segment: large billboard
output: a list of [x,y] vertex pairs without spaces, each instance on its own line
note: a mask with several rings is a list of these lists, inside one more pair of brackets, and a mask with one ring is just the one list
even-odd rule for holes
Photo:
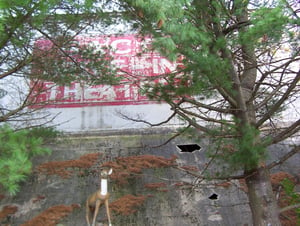
[[[44,81],[41,84],[44,91],[40,93],[33,93],[36,104],[43,104],[44,107],[54,108],[78,107],[87,106],[110,105],[129,105],[148,104],[152,102],[147,99],[147,97],[139,92],[139,88],[142,82],[134,83],[125,82],[118,85],[111,86],[109,85],[94,85],[90,86],[77,82],[73,82],[68,86],[59,86],[52,82]],[[113,64],[122,71],[122,73],[133,75],[136,77],[140,77],[139,81],[143,81],[143,77],[148,76],[155,76],[171,72],[177,69],[177,62],[171,62],[160,54],[154,51],[142,52],[141,50],[146,46],[151,44],[151,38],[140,39],[132,35],[125,35],[123,36],[108,36],[86,37],[77,37],[78,43],[84,45],[89,44],[99,48],[106,46],[110,46],[113,50],[111,54],[113,57]],[[36,45],[43,48],[51,44],[49,40],[37,40]],[[154,82],[161,82],[158,78]]]

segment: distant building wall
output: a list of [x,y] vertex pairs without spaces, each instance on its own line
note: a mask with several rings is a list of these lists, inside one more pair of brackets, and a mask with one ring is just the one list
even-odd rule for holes
[[[51,82],[44,82],[43,85],[47,90],[43,93],[39,94],[36,99],[38,103],[49,103],[44,106],[51,115],[57,115],[53,121],[60,130],[71,132],[76,132],[97,130],[139,128],[149,126],[145,124],[126,119],[122,115],[139,120],[145,120],[151,123],[158,123],[166,120],[172,113],[168,104],[149,101],[147,97],[139,92],[139,85],[146,81],[142,78],[149,76],[154,76],[172,72],[176,70],[177,66],[176,62],[171,62],[156,52],[150,52],[139,54],[151,41],[151,39],[141,40],[132,35],[118,36],[79,37],[78,42],[84,44],[90,44],[98,48],[105,46],[111,46],[114,50],[112,54],[114,58],[113,63],[123,71],[131,75],[138,76],[141,82],[140,84],[133,84],[127,83],[113,86],[105,85],[97,85],[89,86],[83,85],[78,82],[72,82],[70,86],[57,86]],[[41,48],[49,48],[50,43],[46,40],[38,40],[37,43]],[[180,124],[179,120],[173,119],[167,126],[174,126]],[[150,82],[166,82],[162,79],[156,79]]]
[[[137,119],[141,119],[153,123],[159,123],[166,120],[172,113],[169,106],[166,104],[154,104],[136,105],[106,106],[92,106],[68,108],[56,108],[46,109],[53,115],[60,113],[54,120],[53,123],[56,124],[58,129],[68,132],[79,132],[103,130],[114,130],[136,128],[141,128],[150,127],[146,124],[141,122],[135,122],[131,120],[124,119],[121,114]],[[181,123],[179,119],[174,119],[164,126],[177,126]]]
[[[42,107],[46,107],[40,112],[44,115],[49,114],[50,118],[54,116],[53,125],[57,125],[58,129],[69,132],[80,132],[102,130],[118,130],[134,128],[144,128],[150,125],[137,121],[147,121],[151,123],[158,123],[167,120],[172,113],[168,104],[151,101],[143,94],[139,92],[139,85],[143,85],[145,81],[144,77],[154,76],[175,71],[181,62],[171,62],[156,52],[150,52],[139,54],[139,52],[151,42],[150,38],[142,41],[132,35],[126,35],[122,36],[101,36],[79,37],[78,41],[83,44],[90,44],[98,48],[109,45],[114,49],[114,64],[129,74],[135,75],[141,80],[141,84],[136,84],[124,83],[116,86],[100,85],[88,86],[77,82],[73,82],[68,86],[58,86],[51,82],[44,82],[43,85],[47,90],[37,96],[37,103],[49,102]],[[22,103],[28,92],[29,81],[18,77],[8,78],[0,80],[0,106],[2,111],[17,108]],[[289,123],[298,119],[299,115],[300,97],[294,101],[288,104],[286,109],[278,119],[280,123]],[[182,124],[183,122],[176,118],[170,121],[166,126],[177,126]],[[39,45],[49,46],[49,41],[43,40],[38,40]],[[280,49],[278,55],[286,54],[290,50]],[[151,82],[166,82],[162,77]],[[124,119],[124,115],[128,118],[134,118],[136,121]],[[32,120],[37,124],[41,121],[38,120]]]

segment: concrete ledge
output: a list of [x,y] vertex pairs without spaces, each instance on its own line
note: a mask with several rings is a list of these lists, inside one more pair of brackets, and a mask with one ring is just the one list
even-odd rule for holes
[[179,127],[150,127],[148,128],[134,128],[130,129],[110,130],[99,130],[91,131],[71,132],[63,132],[63,135],[67,137],[80,137],[107,136],[132,135],[142,135],[161,134],[176,133]]

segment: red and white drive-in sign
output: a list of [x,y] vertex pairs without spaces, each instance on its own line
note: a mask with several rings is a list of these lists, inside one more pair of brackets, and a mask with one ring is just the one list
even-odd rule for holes
[[[102,105],[126,105],[147,104],[151,103],[147,98],[139,92],[139,86],[142,84],[134,84],[126,83],[119,85],[109,86],[111,85],[94,85],[90,86],[84,85],[78,82],[72,82],[70,86],[58,86],[51,82],[44,81],[42,86],[44,91],[36,95],[34,99],[36,104],[46,103],[45,107],[76,107]],[[133,35],[128,35],[126,36],[111,36],[89,37],[80,37],[77,39],[80,44],[92,44],[97,47],[101,48],[104,46],[111,46],[114,51],[110,54],[114,57],[113,64],[124,72],[127,72],[138,77],[150,76],[154,76],[175,71],[178,63],[170,61],[156,52],[152,52],[140,54],[141,47],[148,44],[152,41],[149,38],[142,41]],[[39,46],[48,45],[50,41],[42,40],[37,41]],[[160,82],[159,80],[155,80],[156,82]]]

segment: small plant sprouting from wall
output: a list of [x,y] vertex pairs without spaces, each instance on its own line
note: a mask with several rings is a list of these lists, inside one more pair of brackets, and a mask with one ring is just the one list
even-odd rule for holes
[[22,226],[46,226],[44,225],[51,226],[56,226],[63,218],[68,216],[73,210],[80,207],[78,204],[74,204],[70,205],[61,205],[53,206],[44,211],[37,216],[21,225]]
[[47,162],[42,164],[37,167],[38,172],[48,175],[59,175],[60,177],[65,179],[70,177],[76,172],[77,172],[79,176],[84,173],[84,170],[89,168],[96,164],[98,162],[99,158],[102,155],[99,153],[91,153],[82,156],[78,159],[62,161],[57,161]]
[[141,205],[143,205],[143,204],[147,198],[147,196],[142,195],[134,196],[130,194],[126,195],[125,195],[118,199],[110,203],[110,207],[112,211],[116,213],[117,215],[128,216],[137,212]]
[[119,157],[114,161],[107,162],[102,165],[104,167],[113,167],[114,171],[110,178],[118,185],[124,185],[128,184],[128,180],[142,176],[142,169],[149,169],[164,168],[171,167],[177,165],[176,161],[177,157],[175,155],[170,158],[165,158],[160,156],[148,155],[141,155],[139,156]]
[[2,219],[4,219],[9,216],[12,215],[18,211],[18,207],[13,205],[8,205],[4,206],[0,212],[0,223]]
[[[295,191],[296,179],[291,175],[285,172],[278,172],[271,175],[271,180],[273,188],[273,189],[277,195],[279,207],[283,209],[287,208],[300,203],[300,195]],[[290,226],[299,225],[300,223],[300,208],[295,207],[281,212],[280,216],[281,224],[284,226]]]
[[290,178],[285,178],[281,183],[282,187],[283,185],[284,196],[281,201],[284,204],[289,204],[287,205],[292,206],[296,207],[290,210],[286,213],[283,212],[282,214],[285,218],[287,216],[283,214],[288,214],[290,215],[290,219],[293,218],[294,218],[294,222],[296,222],[296,225],[300,225],[300,205],[299,207],[300,200],[300,196],[299,192],[296,192],[295,189],[296,185],[295,180],[289,179]]
[[180,168],[187,171],[194,172],[199,172],[200,171],[197,167],[193,166],[181,166]]
[[156,183],[149,183],[144,185],[144,187],[150,190],[155,191],[162,192],[166,192],[168,191],[167,186],[167,184],[163,182],[160,182]]

